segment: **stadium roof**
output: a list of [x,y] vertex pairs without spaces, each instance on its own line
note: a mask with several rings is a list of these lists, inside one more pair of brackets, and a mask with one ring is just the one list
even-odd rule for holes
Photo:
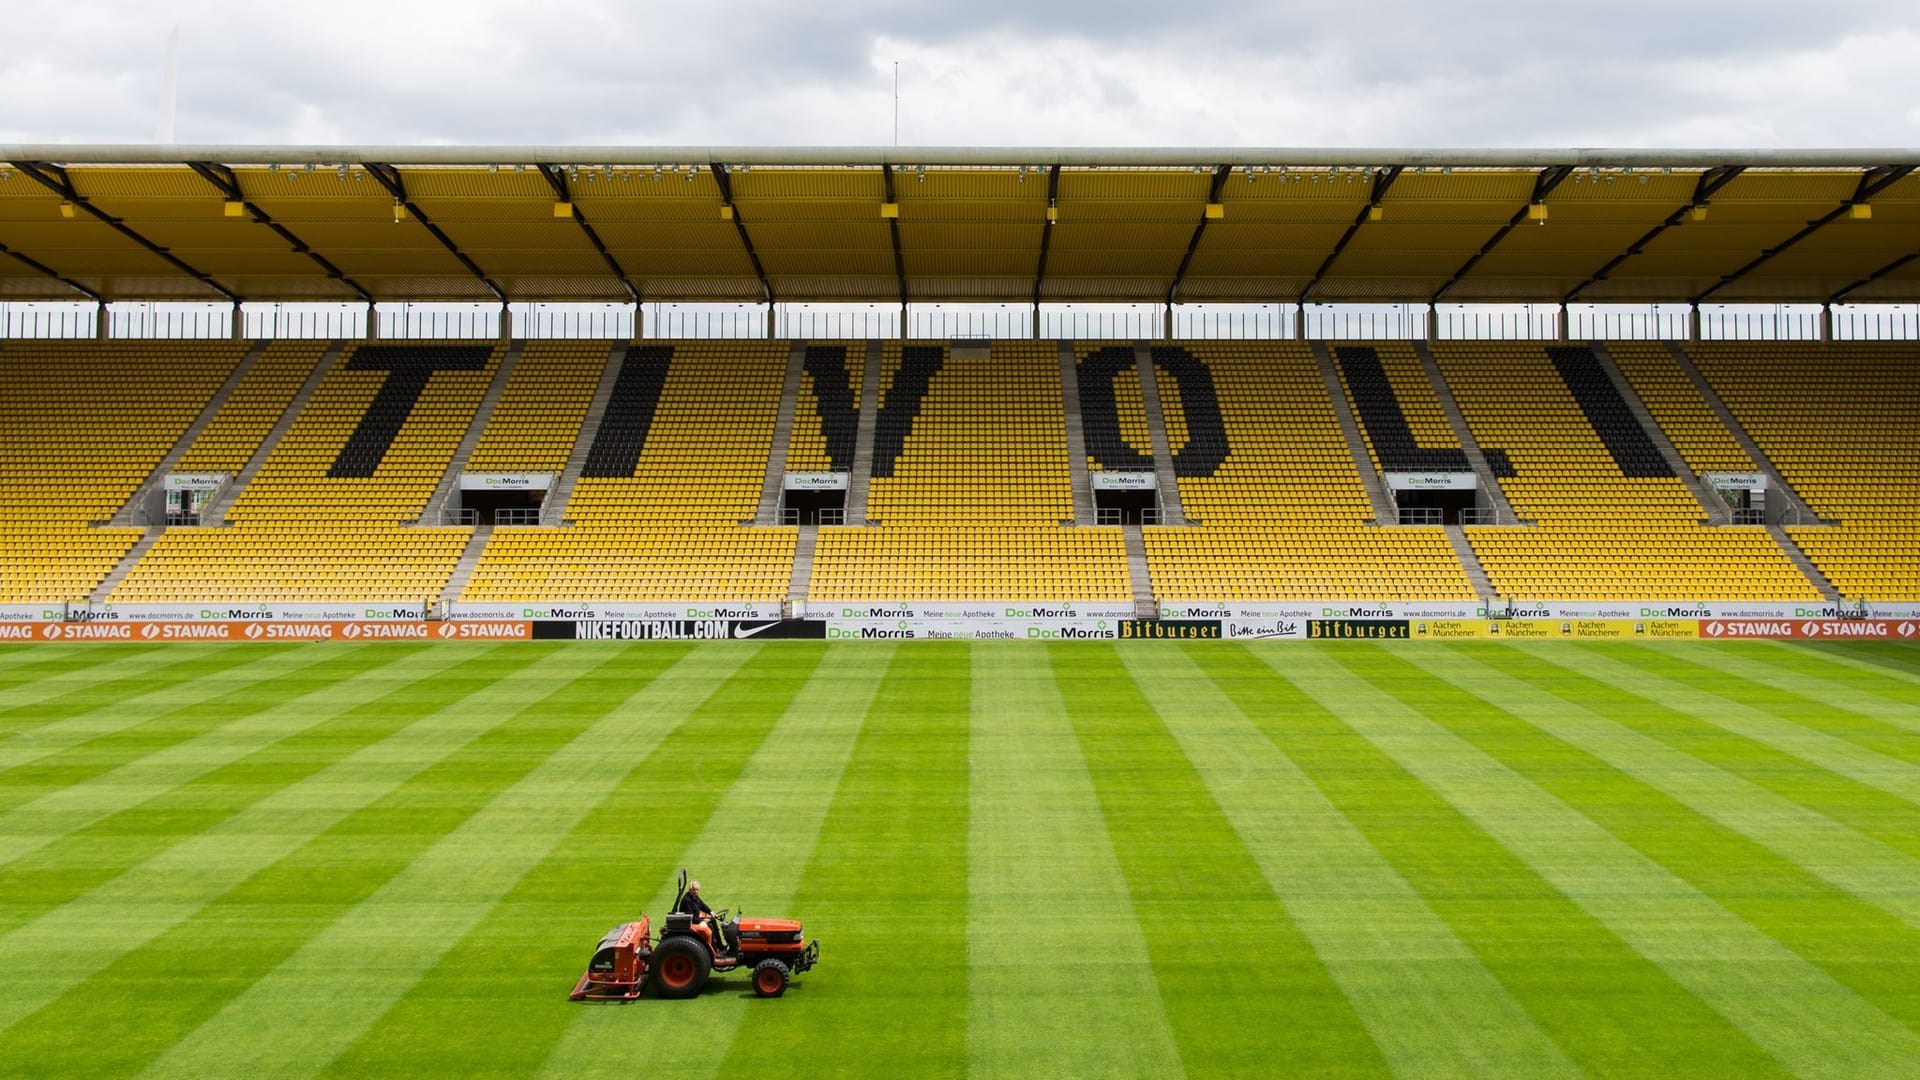
[[1298,302],[1849,302],[1920,301],[1920,150],[1575,150],[562,147],[277,147],[0,145],[0,300]]

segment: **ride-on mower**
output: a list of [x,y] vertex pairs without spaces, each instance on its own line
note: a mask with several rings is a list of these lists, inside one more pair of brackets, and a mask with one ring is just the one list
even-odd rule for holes
[[[818,941],[804,942],[799,920],[737,918],[729,923],[726,910],[709,917],[670,913],[657,943],[651,939],[651,922],[647,916],[611,929],[600,941],[588,967],[570,995],[571,1000],[635,1000],[645,992],[671,999],[695,997],[712,973],[744,969],[752,972],[752,987],[757,997],[781,997],[790,977],[813,968],[819,953]],[[680,872],[673,908],[678,908],[689,881],[685,869]]]

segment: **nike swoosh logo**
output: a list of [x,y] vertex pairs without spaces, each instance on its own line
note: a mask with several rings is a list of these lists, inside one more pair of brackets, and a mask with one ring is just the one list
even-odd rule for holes
[[751,637],[779,625],[778,622],[772,622],[749,628],[737,625],[733,629],[733,637],[737,639]]

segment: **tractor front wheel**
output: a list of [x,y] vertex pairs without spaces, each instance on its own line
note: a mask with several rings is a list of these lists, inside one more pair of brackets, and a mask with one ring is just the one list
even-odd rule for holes
[[788,966],[779,960],[769,959],[760,962],[754,969],[753,984],[756,995],[762,997],[780,997],[787,987],[789,972]]
[[650,968],[652,981],[658,996],[670,999],[682,999],[694,997],[700,992],[710,973],[711,961],[706,949],[694,939],[675,936],[663,942],[653,951]]

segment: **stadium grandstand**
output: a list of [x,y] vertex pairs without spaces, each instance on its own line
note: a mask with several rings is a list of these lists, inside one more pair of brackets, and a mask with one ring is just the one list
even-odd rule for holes
[[16,505],[0,527],[0,605],[30,618],[191,618],[209,608],[266,618],[491,618],[560,610],[732,610],[766,618],[914,611],[934,617],[1049,610],[1143,619],[1235,606],[1252,614],[1377,607],[1449,617],[1532,611],[1914,610],[1920,603],[1920,535],[1909,510],[1920,475],[1920,157],[1884,152],[359,148],[0,146],[0,463]]

